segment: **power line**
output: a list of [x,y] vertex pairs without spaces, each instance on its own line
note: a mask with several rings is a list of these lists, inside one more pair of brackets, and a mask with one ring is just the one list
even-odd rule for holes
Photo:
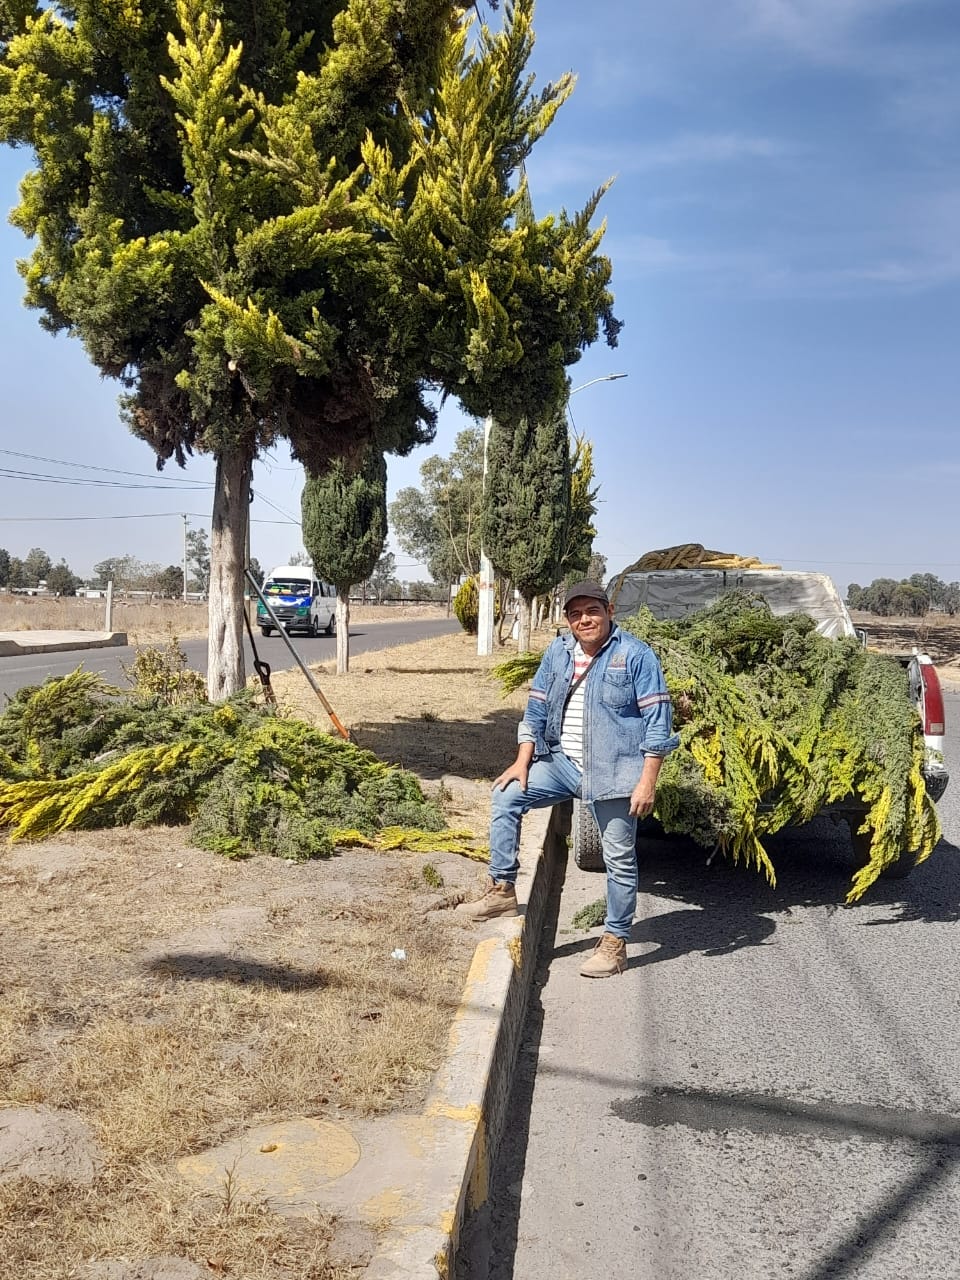
[[55,465],[94,471],[107,474],[113,474],[129,476],[144,479],[155,479],[164,480],[169,484],[182,484],[201,485],[205,487],[212,487],[212,482],[205,482],[172,476],[151,475],[147,473],[141,473],[56,459],[0,448],[0,454]]
[[[15,470],[7,468],[0,468],[0,478],[8,478],[24,481],[84,487],[105,487],[136,490],[162,490],[170,493],[169,487],[161,484],[135,484],[119,481],[98,480],[85,478],[59,477]],[[207,489],[211,486],[203,482],[186,482],[186,487],[179,492]]]
[[[155,512],[111,515],[60,517],[45,515],[18,517],[0,517],[0,523],[12,523],[35,522],[45,523],[60,522],[79,522],[163,518],[182,518],[186,516],[191,519],[208,520],[211,513],[194,513],[178,511],[174,512]],[[287,526],[291,521],[266,520],[253,518],[251,523]]]
[[301,521],[298,520],[276,504],[254,489],[254,493],[255,499],[265,503],[280,514],[286,516],[288,521],[302,528]]

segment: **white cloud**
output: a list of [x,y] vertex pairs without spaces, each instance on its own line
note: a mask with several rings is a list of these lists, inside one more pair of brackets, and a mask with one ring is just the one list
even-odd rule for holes
[[583,144],[543,147],[527,164],[535,190],[545,192],[570,185],[581,190],[617,174],[640,174],[658,170],[734,164],[759,160],[771,161],[798,153],[799,147],[775,138],[730,132],[716,134],[702,133],[686,133],[628,147]]
[[858,57],[863,47],[864,27],[891,13],[925,6],[929,0],[737,0],[746,29],[751,34],[772,39],[810,57],[824,61],[847,61],[851,56]]

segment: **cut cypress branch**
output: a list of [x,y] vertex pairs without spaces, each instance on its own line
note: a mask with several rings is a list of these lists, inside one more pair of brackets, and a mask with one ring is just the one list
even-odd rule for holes
[[[475,857],[482,855],[466,832],[446,830],[439,806],[426,799],[416,777],[369,752],[299,721],[270,714],[245,692],[225,703],[166,706],[121,697],[96,681],[83,680],[74,674],[21,693],[0,720],[0,823],[13,840],[41,839],[61,831],[128,825],[191,823],[194,844],[235,858],[262,852],[296,860],[329,856],[338,843],[364,843],[377,848],[445,849]],[[101,723],[93,756],[75,731],[84,717]]]
[[[924,745],[919,717],[910,697],[906,674],[897,661],[865,650],[852,639],[832,640],[820,636],[807,615],[774,616],[762,599],[742,593],[730,593],[714,605],[679,620],[658,620],[646,608],[621,622],[622,627],[650,644],[660,659],[672,698],[681,747],[666,759],[659,778],[655,815],[667,832],[689,836],[706,849],[718,845],[725,855],[760,870],[775,884],[775,870],[763,842],[769,834],[807,822],[828,805],[863,811],[858,831],[869,838],[869,859],[853,877],[846,901],[857,901],[885,869],[907,854],[922,863],[940,839],[940,822],[923,781]],[[533,676],[540,655],[522,653],[493,669],[507,691],[514,691]]]

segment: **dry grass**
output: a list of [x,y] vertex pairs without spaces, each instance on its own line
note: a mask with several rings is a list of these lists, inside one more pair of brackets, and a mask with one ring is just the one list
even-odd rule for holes
[[334,1224],[326,1215],[295,1219],[278,1216],[261,1203],[230,1197],[228,1186],[220,1196],[183,1198],[178,1186],[158,1171],[149,1169],[136,1187],[111,1177],[84,1191],[65,1184],[44,1185],[26,1178],[0,1185],[0,1211],[5,1273],[20,1280],[76,1280],[84,1258],[130,1258],[170,1255],[192,1258],[215,1275],[265,1280],[294,1277],[298,1280],[346,1280],[359,1274],[356,1267],[331,1262],[329,1254]]
[[[0,632],[51,630],[104,631],[106,624],[106,600],[32,597],[0,593]],[[186,637],[205,635],[207,630],[207,607],[205,603],[161,600],[152,603],[114,599],[112,609],[112,630],[126,632],[132,643],[153,643],[167,639],[171,636]]]
[[[477,656],[475,638],[459,632],[412,644],[359,655],[352,660],[350,673],[336,677],[334,663],[313,667],[322,690],[358,743],[384,758],[432,779],[450,773],[470,778],[493,779],[515,755],[517,723],[527,700],[522,690],[504,698],[497,682],[490,674],[491,668],[515,651],[515,645],[487,657]],[[329,718],[298,670],[274,674],[272,682],[282,707],[327,729]],[[553,632],[543,632],[537,641],[545,646]]]
[[[370,1115],[419,1101],[441,1054],[474,946],[473,933],[450,911],[428,911],[444,897],[423,880],[423,856],[348,851],[330,862],[293,865],[269,858],[234,864],[185,846],[178,831],[84,833],[35,847],[6,849],[0,857],[6,907],[0,964],[5,995],[0,1012],[0,1095],[6,1105],[38,1104],[79,1114],[91,1125],[104,1165],[93,1187],[44,1188],[24,1181],[0,1188],[0,1248],[12,1275],[48,1280],[74,1274],[84,1259],[179,1254],[246,1280],[329,1280],[348,1273],[326,1262],[327,1220],[309,1231],[254,1204],[219,1203],[197,1197],[173,1172],[173,1162],[268,1120],[343,1111]],[[477,868],[454,855],[431,854],[447,895],[472,885]],[[404,947],[407,962],[391,961],[393,947]]]
[[[207,602],[188,602],[165,600],[150,602],[114,598],[111,630],[126,632],[132,644],[159,644],[173,636],[182,638],[201,636],[207,633]],[[52,598],[23,596],[0,592],[0,632],[48,630],[78,630],[101,631],[105,629],[105,601],[74,598]],[[442,605],[358,605],[351,605],[351,620],[358,623],[443,617],[446,613]]]
[[[281,1217],[234,1196],[227,1174],[219,1197],[200,1196],[175,1173],[175,1160],[230,1139],[250,1126],[300,1115],[375,1114],[419,1103],[442,1054],[476,938],[445,905],[454,903],[478,879],[476,865],[450,854],[410,855],[347,851],[325,863],[290,864],[271,858],[232,863],[186,846],[179,830],[86,832],[35,845],[0,849],[0,880],[6,911],[0,943],[0,1106],[44,1105],[81,1115],[90,1124],[104,1158],[93,1186],[40,1186],[26,1179],[0,1185],[0,1250],[10,1274],[29,1280],[68,1280],[92,1259],[180,1255],[236,1280],[336,1280],[351,1274],[349,1243],[339,1257],[335,1223]],[[361,743],[434,779],[451,773],[489,780],[513,757],[522,693],[504,699],[488,671],[504,654],[479,659],[474,638],[457,634],[359,657],[345,678],[320,671],[320,684]],[[485,832],[489,804],[486,785],[456,786],[438,786],[449,824]],[[281,702],[329,728],[329,723],[299,671],[274,676]],[[406,962],[390,959],[396,947],[406,950]]]

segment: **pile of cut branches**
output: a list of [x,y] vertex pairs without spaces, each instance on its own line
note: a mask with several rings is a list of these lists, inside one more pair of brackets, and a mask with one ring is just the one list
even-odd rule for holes
[[[928,857],[940,836],[939,821],[923,782],[924,744],[918,715],[910,698],[906,674],[895,660],[864,650],[854,639],[832,640],[819,636],[811,619],[801,613],[776,618],[761,598],[737,592],[681,620],[657,620],[646,608],[620,624],[652,646],[660,658],[672,699],[681,748],[667,758],[660,776],[655,814],[668,833],[680,833],[757,868],[774,884],[775,870],[762,840],[785,826],[800,825],[831,804],[863,815],[852,824],[869,843],[869,857],[853,877],[847,900],[856,902],[883,871],[908,853],[917,863]],[[534,673],[537,655],[521,655],[495,669],[506,689],[515,689]]]
[[80,670],[17,693],[0,718],[0,826],[14,840],[39,839],[61,831],[125,825],[191,824],[195,844],[237,858],[259,851],[296,860],[329,856],[337,845],[444,849],[476,856],[468,832],[445,830],[441,810],[426,799],[415,776],[381,761],[370,752],[295,720],[272,714],[245,692],[220,705],[130,696],[108,686],[96,675]]

